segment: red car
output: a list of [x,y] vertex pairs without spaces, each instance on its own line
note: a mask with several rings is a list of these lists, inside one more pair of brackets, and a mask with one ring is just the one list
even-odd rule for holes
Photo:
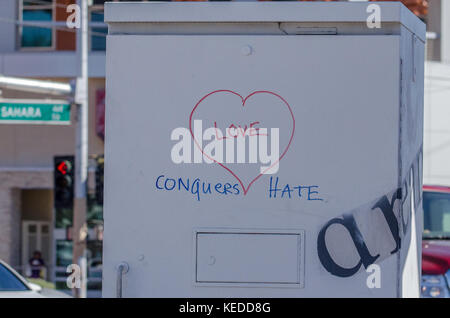
[[422,297],[443,298],[450,298],[450,187],[434,186],[424,186],[423,199],[424,221],[424,227],[422,249]]

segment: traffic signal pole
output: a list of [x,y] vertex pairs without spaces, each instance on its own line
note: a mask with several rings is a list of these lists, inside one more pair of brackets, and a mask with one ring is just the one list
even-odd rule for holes
[[88,157],[88,0],[77,0],[77,3],[81,9],[81,25],[77,32],[77,51],[79,58],[81,71],[76,86],[77,88],[75,100],[77,104],[78,118],[75,163],[75,191],[73,221],[73,263],[79,265],[81,269],[81,288],[72,290],[74,297],[82,298],[86,298],[87,294],[87,265],[86,252],[87,224],[86,219],[87,201],[86,197],[87,189]]

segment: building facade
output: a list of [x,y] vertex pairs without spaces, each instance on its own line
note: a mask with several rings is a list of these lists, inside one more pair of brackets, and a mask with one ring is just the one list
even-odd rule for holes
[[[40,125],[0,123],[0,258],[23,273],[27,274],[28,261],[35,249],[41,251],[46,265],[45,278],[48,280],[65,281],[65,267],[71,260],[71,245],[70,238],[71,212],[59,211],[54,208],[53,199],[54,178],[53,173],[53,164],[54,156],[75,155],[77,117],[76,108],[72,105],[70,113],[70,125]],[[59,82],[68,82],[80,75],[79,53],[77,47],[76,29],[66,28],[67,11],[66,6],[77,2],[73,0],[1,0],[0,5],[0,75],[12,77],[22,77]],[[89,10],[90,25],[89,84],[89,154],[92,158],[103,153],[103,122],[105,78],[105,46],[107,29],[103,22],[103,1],[94,1]],[[56,99],[52,96],[0,88],[0,99],[26,99],[38,102],[47,99]],[[94,218],[101,225],[101,207],[91,204],[87,213],[95,214]],[[101,250],[94,248],[92,267],[101,263]],[[90,230],[91,245],[99,245],[93,225]],[[89,173],[90,183],[94,182],[93,173]]]
[[429,37],[427,53],[428,59],[425,69],[425,87],[424,140],[424,184],[431,185],[450,186],[450,127],[449,123],[450,113],[450,2],[443,0],[430,0],[428,24]]

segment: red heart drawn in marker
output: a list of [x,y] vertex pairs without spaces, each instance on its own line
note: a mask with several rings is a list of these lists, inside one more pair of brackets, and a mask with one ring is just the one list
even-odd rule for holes
[[[294,115],[290,106],[288,102],[282,97],[280,95],[273,92],[264,90],[260,91],[256,91],[250,94],[245,98],[241,95],[231,90],[216,90],[206,95],[200,99],[194,107],[190,115],[189,122],[189,127],[192,138],[197,147],[203,154],[206,157],[219,165],[235,177],[241,186],[245,196],[249,190],[253,183],[257,181],[263,174],[280,162],[287,152],[290,146],[294,136],[295,130],[295,120]],[[276,162],[275,162],[261,173],[259,173],[246,187],[241,179],[234,171],[224,164],[215,160],[206,154],[202,148],[199,143],[195,138],[192,125],[193,116],[197,109],[200,104],[206,99],[212,95],[218,93],[229,93],[234,95],[240,97],[242,103],[242,107],[245,107],[247,101],[253,96],[260,94],[269,94],[276,97],[282,101],[282,103],[288,110],[292,120],[292,130],[290,136],[289,141],[286,147]]]

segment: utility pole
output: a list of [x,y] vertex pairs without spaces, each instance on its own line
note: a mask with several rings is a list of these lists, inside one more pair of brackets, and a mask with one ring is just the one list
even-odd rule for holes
[[77,4],[81,10],[81,22],[80,27],[77,31],[77,53],[79,57],[81,71],[77,83],[76,100],[78,114],[75,165],[75,191],[73,221],[73,263],[79,265],[81,269],[81,289],[73,289],[73,296],[81,298],[86,298],[87,290],[87,265],[86,252],[87,224],[86,219],[87,201],[86,197],[87,187],[88,159],[88,58],[88,0],[77,0]]

